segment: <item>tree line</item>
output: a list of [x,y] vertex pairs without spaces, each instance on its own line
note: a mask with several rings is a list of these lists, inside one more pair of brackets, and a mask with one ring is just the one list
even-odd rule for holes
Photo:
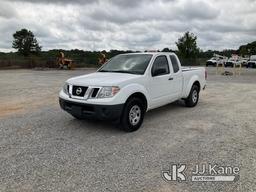
[[[13,33],[13,40],[12,47],[18,51],[15,53],[0,53],[0,64],[2,59],[10,59],[15,58],[18,60],[27,60],[28,58],[32,58],[31,62],[32,64],[40,61],[49,65],[48,67],[55,67],[56,59],[60,52],[64,53],[67,58],[73,59],[75,63],[82,66],[90,64],[93,65],[97,65],[99,55],[102,51],[109,58],[110,58],[118,54],[136,52],[132,50],[125,50],[95,51],[86,51],[77,49],[67,50],[56,49],[47,51],[42,51],[42,46],[40,46],[33,32],[27,29],[22,29]],[[185,65],[193,62],[197,65],[204,64],[205,60],[213,56],[214,52],[215,53],[229,57],[233,54],[238,54],[242,56],[251,55],[256,54],[256,41],[245,45],[240,46],[238,50],[228,50],[218,51],[212,50],[204,51],[199,48],[197,44],[197,36],[192,33],[188,31],[183,34],[175,43],[177,47],[177,50],[166,48],[157,51],[170,52],[175,52],[185,64]]]

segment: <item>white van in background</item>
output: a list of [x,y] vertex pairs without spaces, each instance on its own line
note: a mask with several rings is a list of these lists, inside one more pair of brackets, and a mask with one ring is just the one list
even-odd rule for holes
[[256,68],[256,55],[251,55],[249,61],[247,63],[247,68],[251,67],[252,68]]

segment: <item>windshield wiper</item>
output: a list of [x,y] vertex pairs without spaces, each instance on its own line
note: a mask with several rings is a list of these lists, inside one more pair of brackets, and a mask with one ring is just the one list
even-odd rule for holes
[[114,70],[116,71],[112,71],[110,72],[123,73],[136,74],[140,74],[138,72],[132,71],[118,70]]
[[112,70],[114,71],[108,70],[101,70],[98,72],[105,72],[118,73],[123,73],[136,74],[140,74],[140,73],[132,71],[118,70]]
[[113,71],[105,70],[99,70],[99,72],[111,72]]

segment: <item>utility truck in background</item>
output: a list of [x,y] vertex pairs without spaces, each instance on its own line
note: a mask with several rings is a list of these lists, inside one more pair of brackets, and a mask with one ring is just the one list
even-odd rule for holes
[[212,58],[206,61],[206,65],[207,67],[209,66],[213,66],[215,67],[219,64],[225,64],[228,59],[227,57],[221,55],[215,54],[214,54]]
[[68,79],[59,94],[59,101],[61,108],[69,113],[74,117],[78,119],[88,119],[109,120],[114,121],[119,124],[121,128],[128,132],[137,130],[142,124],[145,113],[150,110],[162,106],[180,99],[184,99],[186,107],[193,107],[197,105],[200,91],[204,89],[206,85],[206,80],[207,74],[204,67],[182,67],[178,58],[174,53],[154,52],[148,52],[144,53],[133,53],[117,55],[111,59],[95,72],[90,74],[80,76]]
[[233,67],[239,65],[244,66],[242,67],[246,66],[249,59],[249,58],[238,56],[240,55],[233,54],[228,60],[225,64],[225,67]]

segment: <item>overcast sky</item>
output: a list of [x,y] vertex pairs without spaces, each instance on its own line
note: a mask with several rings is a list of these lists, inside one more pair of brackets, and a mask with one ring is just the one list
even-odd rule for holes
[[221,50],[227,48],[233,48],[237,49],[239,45],[251,42],[256,40],[256,0],[150,0],[51,0],[0,0],[0,51],[11,51],[12,41],[12,35],[17,29],[26,28],[30,30],[34,33],[44,50],[59,48],[64,49],[103,50],[101,49],[130,49],[134,50],[161,49],[165,47],[176,49],[175,43],[180,36],[186,31],[190,31],[197,35],[199,47],[204,50],[213,49]]

